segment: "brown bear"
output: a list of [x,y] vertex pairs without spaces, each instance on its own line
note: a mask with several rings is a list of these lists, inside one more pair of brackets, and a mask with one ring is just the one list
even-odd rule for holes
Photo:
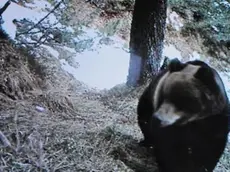
[[164,68],[160,73],[156,75],[140,97],[137,109],[138,119],[138,123],[144,136],[144,140],[140,142],[141,145],[153,147],[156,160],[159,166],[159,170],[163,172],[209,172],[213,171],[219,160],[226,146],[228,136],[229,112],[229,102],[224,85],[217,71],[204,62],[198,60],[190,61],[183,63],[176,59],[172,59],[165,70]]

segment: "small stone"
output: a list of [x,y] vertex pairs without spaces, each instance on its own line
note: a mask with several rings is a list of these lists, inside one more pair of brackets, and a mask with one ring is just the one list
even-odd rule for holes
[[35,109],[40,112],[44,112],[45,110],[46,109],[40,106],[36,106]]

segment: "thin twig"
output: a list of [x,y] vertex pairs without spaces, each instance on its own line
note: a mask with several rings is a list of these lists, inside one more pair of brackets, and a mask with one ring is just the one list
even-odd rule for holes
[[16,136],[16,152],[18,152],[20,148],[21,145],[20,140],[19,132],[17,123],[18,121],[18,114],[19,113],[15,112],[14,120],[15,124]]
[[0,16],[1,16],[11,3],[11,0],[8,0],[0,10]]
[[36,27],[43,21],[52,13],[61,5],[61,2],[62,4],[64,0],[61,0],[48,14],[41,19],[41,20],[28,30],[24,32],[18,34],[15,36],[19,36],[23,34],[27,34]]
[[10,142],[4,134],[0,131],[0,140],[3,144],[5,147],[12,147]]

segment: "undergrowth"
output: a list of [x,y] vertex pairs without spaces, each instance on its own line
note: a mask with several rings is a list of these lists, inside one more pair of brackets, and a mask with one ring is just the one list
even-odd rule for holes
[[[219,51],[225,52],[229,57],[230,41],[230,20],[229,22],[230,14],[230,3],[226,1],[222,0],[212,0],[210,1],[206,0],[202,1],[192,0],[194,1],[186,0],[169,0],[169,6],[172,10],[177,12],[184,18],[186,19],[184,27],[182,29],[182,35],[187,36],[200,34],[203,40],[203,45],[209,48],[208,54],[214,57],[223,59],[223,57],[226,62],[226,57],[220,54]],[[214,50],[215,48],[216,52]]]

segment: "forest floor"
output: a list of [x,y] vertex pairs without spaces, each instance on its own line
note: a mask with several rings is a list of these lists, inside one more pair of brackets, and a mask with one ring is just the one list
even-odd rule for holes
[[[0,79],[0,171],[51,171],[104,172],[129,172],[133,171],[138,172],[148,172],[157,170],[157,165],[148,150],[138,146],[138,142],[143,137],[137,124],[136,113],[137,100],[145,87],[132,89],[122,84],[116,86],[111,89],[102,91],[94,89],[79,81],[67,72],[63,70],[55,58],[52,58],[46,54],[42,56],[44,58],[35,59],[24,50],[16,48],[7,40],[1,36],[0,39],[0,68],[1,72]],[[69,22],[70,26],[77,21],[86,24],[90,27],[95,27],[104,32],[118,35],[128,43],[129,39],[129,31],[131,20],[131,12],[125,12],[117,14],[112,13],[107,13],[84,1],[78,0],[72,2],[76,13]],[[206,60],[214,66],[222,71],[227,71],[229,67],[225,60],[218,59],[208,54],[209,48],[203,44],[203,40],[199,34],[186,36],[175,28],[175,20],[182,23],[183,19],[177,16],[170,8],[168,11],[168,21],[165,44],[170,44],[175,46],[181,53],[182,60],[187,60],[193,55],[199,54],[200,58]],[[230,145],[229,142],[215,172],[221,172],[230,170]],[[219,55],[225,53],[224,51],[219,51]]]

